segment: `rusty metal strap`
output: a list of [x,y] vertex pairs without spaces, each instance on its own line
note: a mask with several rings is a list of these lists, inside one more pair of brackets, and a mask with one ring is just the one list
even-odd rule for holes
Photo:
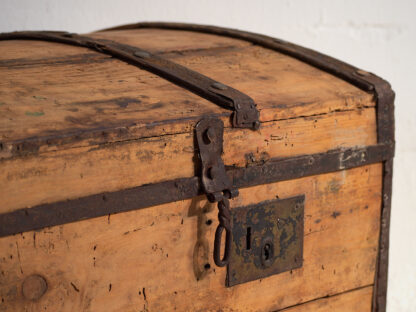
[[233,127],[258,129],[260,125],[259,120],[259,113],[252,98],[245,94],[233,88],[190,69],[139,48],[103,39],[95,39],[71,33],[64,32],[40,31],[27,31],[21,32],[4,33],[0,34],[0,40],[35,40],[55,42],[88,48],[102,53],[107,54],[155,74],[180,86],[220,106],[235,111],[232,115],[232,123]]
[[[192,177],[151,184],[118,191],[93,195],[80,198],[53,203],[40,205],[25,209],[21,209],[8,213],[0,214],[0,237],[62,224],[123,212],[145,208],[156,205],[193,198],[205,193],[199,177]],[[231,188],[242,188],[304,177],[313,175],[339,171],[392,159],[393,146],[384,144],[379,144],[373,146],[333,151],[315,154],[271,160],[262,165],[243,168],[230,168],[226,171],[229,178],[232,182]]]
[[104,31],[143,28],[155,28],[164,29],[181,30],[205,33],[223,36],[247,41],[255,44],[295,58],[340,78],[352,84],[365,91],[374,93],[377,103],[378,142],[388,143],[390,144],[394,142],[394,117],[393,110],[394,94],[388,82],[373,74],[359,69],[353,66],[326,55],[320,53],[294,44],[280,39],[254,33],[214,26],[182,23],[148,22],[142,22],[138,23],[105,29]]

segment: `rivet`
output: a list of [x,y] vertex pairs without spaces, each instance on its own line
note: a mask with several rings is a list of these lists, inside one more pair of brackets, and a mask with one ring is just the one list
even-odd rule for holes
[[204,133],[204,139],[207,144],[209,144],[214,141],[215,141],[215,130],[213,128],[209,127]]
[[216,178],[217,174],[217,169],[214,165],[214,167],[210,167],[207,172],[209,178],[213,180],[214,179]]
[[48,287],[47,284],[46,280],[42,276],[35,274],[27,277],[23,282],[22,287],[22,291],[23,295],[26,299],[34,301],[40,299],[46,292]]
[[226,90],[227,88],[228,87],[223,84],[218,82],[216,82],[212,84],[212,87],[219,90]]
[[369,72],[362,70],[359,69],[355,72],[359,75],[364,76],[369,76],[370,74]]
[[132,54],[135,56],[141,58],[148,58],[150,57],[150,53],[149,53],[145,51],[137,51]]

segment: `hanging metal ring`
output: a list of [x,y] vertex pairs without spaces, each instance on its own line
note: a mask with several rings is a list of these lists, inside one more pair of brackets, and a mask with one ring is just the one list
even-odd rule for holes
[[[232,238],[230,230],[219,224],[216,230],[214,244],[214,261],[217,266],[222,267],[226,266],[228,264],[229,260],[231,244],[231,238]],[[225,228],[226,231],[225,244],[224,254],[222,260],[221,257],[221,248],[222,234]]]

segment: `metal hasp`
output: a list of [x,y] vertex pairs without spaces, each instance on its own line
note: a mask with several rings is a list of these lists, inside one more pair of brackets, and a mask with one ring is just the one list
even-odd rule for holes
[[244,207],[234,208],[232,211],[232,241],[228,266],[227,275],[226,286],[231,286],[266,277],[283,272],[302,267],[303,259],[304,204],[305,195],[290,198],[268,201]]
[[[218,214],[219,224],[216,230],[214,246],[214,261],[217,266],[222,267],[227,265],[229,259],[232,235],[231,230],[231,213],[229,207],[229,199],[238,196],[238,190],[232,187],[232,183],[226,173],[224,164],[221,158],[223,151],[223,140],[224,124],[220,119],[214,118],[205,118],[198,122],[195,128],[201,166],[201,179],[203,190],[210,202],[218,202],[219,213]],[[223,256],[221,259],[221,245],[222,235],[224,230],[226,231],[225,240],[225,247]]]

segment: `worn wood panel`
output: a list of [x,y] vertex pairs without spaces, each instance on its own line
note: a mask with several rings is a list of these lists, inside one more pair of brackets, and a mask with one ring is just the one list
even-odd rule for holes
[[[251,96],[259,106],[262,112],[261,117],[264,121],[288,118],[301,115],[308,115],[322,113],[335,110],[353,109],[359,107],[376,105],[371,95],[342,80],[293,58],[269,49],[254,45],[240,46],[241,40],[229,38],[229,49],[199,49],[163,51],[162,56],[222,82],[230,85]],[[94,33],[88,35],[92,37],[115,40],[131,45],[141,45],[145,40],[147,50],[157,54],[162,52],[157,37],[159,31],[170,34],[171,38],[176,38],[180,42],[182,37],[196,36],[192,31],[146,29],[132,29]],[[207,40],[217,40],[221,36],[199,33]],[[148,37],[148,30],[156,37]]]
[[[272,311],[373,284],[377,251],[381,200],[382,164],[376,164],[350,170],[242,189],[239,197],[232,201],[232,208],[278,197],[283,198],[301,194],[306,195],[305,210],[304,264],[300,269],[228,288],[224,287],[225,269],[215,267],[212,261],[212,245],[216,224],[216,209],[202,197],[125,213],[98,218],[8,237],[0,238],[0,294],[1,300],[0,311],[39,311],[43,310],[64,311],[175,311]],[[23,280],[33,274],[41,274],[47,281],[49,289],[39,301],[31,302],[22,298],[21,287]],[[196,254],[197,244],[205,247]],[[359,298],[368,303],[368,296],[364,295]],[[208,263],[212,266],[207,269],[203,267]]]
[[332,311],[341,312],[360,312],[371,311],[373,287],[369,286],[360,289],[354,290],[341,294],[325,298],[318,299],[310,302],[286,309],[281,310],[279,311],[286,312],[334,312]]
[[[96,38],[113,40],[136,46],[154,53],[184,52],[193,50],[198,51],[207,49],[236,48],[249,46],[253,44],[242,40],[232,39],[225,37],[186,31],[177,31],[173,32],[169,30],[155,29],[146,29],[148,30],[120,31],[110,31],[88,34],[88,36]],[[21,62],[24,60],[37,59],[44,59],[57,54],[61,56],[70,55],[75,55],[80,53],[80,48],[57,43],[52,44],[47,42],[37,41],[24,41],[24,44],[29,45],[34,48],[32,52],[30,49],[22,49],[22,40],[11,40],[7,42],[8,47],[1,56],[1,60],[13,60]],[[98,57],[100,54],[86,49]]]
[[[99,130],[87,143],[91,144],[109,141],[118,141],[132,137],[128,135],[130,127],[134,133],[148,125],[159,124],[162,120],[165,124],[180,123],[178,119],[186,118],[195,119],[204,114],[220,114],[225,111],[214,104],[159,77],[118,60],[107,58],[105,62],[95,62],[91,63],[31,66],[11,69],[0,67],[0,75],[7,78],[0,81],[0,112],[0,139],[4,142],[36,137],[73,137],[81,132]],[[118,128],[123,128],[119,134],[116,130],[116,138],[108,138],[105,133]],[[185,124],[177,125],[170,132],[185,131],[187,120]],[[88,145],[77,139],[72,139],[78,145]],[[67,145],[64,140],[60,140],[60,144]],[[46,143],[44,149],[52,149]],[[159,127],[156,133],[163,132]],[[52,146],[55,150],[60,146]],[[8,151],[4,148],[4,154]]]
[[[40,151],[44,151],[100,143],[119,141],[188,131],[202,115],[213,114],[223,115],[227,125],[230,111],[221,108],[152,74],[125,63],[87,49],[46,42],[10,40],[0,42],[0,75],[5,78],[0,81],[0,139],[3,144],[2,157],[11,157],[7,143],[18,140],[44,138]],[[362,107],[373,107],[375,103],[372,96],[339,79],[301,62],[273,51],[249,44],[239,40],[183,31],[159,30],[132,30],[93,34],[92,36],[105,37],[141,46],[234,87],[251,96],[259,106],[262,121],[276,120],[327,113],[339,110],[350,110]],[[48,143],[45,138],[65,137],[57,143]],[[86,138],[79,134],[95,132]]]
[[[120,143],[78,148],[0,161],[0,212],[2,213],[39,204],[80,197],[107,191],[111,191],[183,177],[191,177],[198,174],[195,170],[194,136],[192,132],[182,134],[162,136]],[[376,135],[375,112],[373,108],[356,111],[340,112],[305,118],[299,118],[265,123],[259,131],[236,129],[226,129],[224,137],[224,153],[223,158],[226,165],[233,166],[243,166],[277,157],[284,157],[323,152],[333,149],[376,144],[377,140]]]

